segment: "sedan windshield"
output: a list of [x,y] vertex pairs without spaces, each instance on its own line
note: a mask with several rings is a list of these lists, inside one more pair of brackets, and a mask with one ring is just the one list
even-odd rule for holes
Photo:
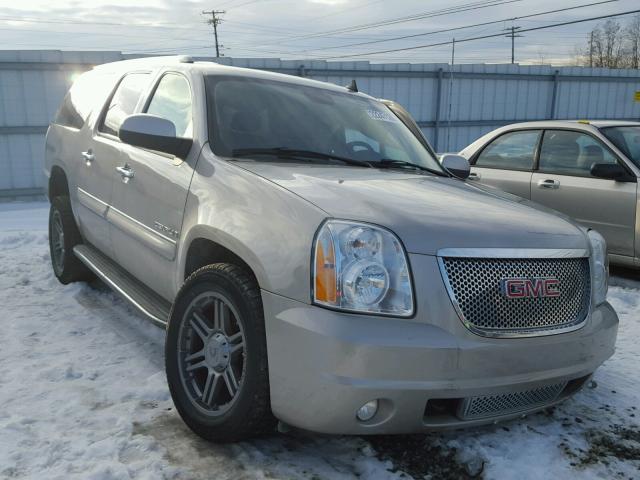
[[617,127],[605,127],[600,129],[606,137],[632,161],[633,161],[636,166],[640,167],[640,126],[621,126]]
[[209,126],[209,137],[215,154],[227,157],[250,158],[268,161],[285,159],[289,161],[306,160],[323,161],[346,165],[362,162],[363,166],[386,168],[411,168],[443,173],[439,163],[409,129],[382,103],[357,94],[284,82],[231,76],[207,76],[205,80],[207,93]]

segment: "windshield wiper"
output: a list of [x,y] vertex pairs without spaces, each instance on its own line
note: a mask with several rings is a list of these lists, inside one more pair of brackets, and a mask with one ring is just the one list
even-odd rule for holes
[[381,168],[408,167],[413,169],[417,169],[441,176],[450,176],[443,171],[427,167],[422,165],[409,162],[403,160],[387,159],[382,159],[374,162],[370,162],[374,167]]
[[283,158],[302,158],[324,160],[335,160],[349,165],[372,168],[373,166],[370,162],[362,161],[326,153],[300,149],[292,149],[284,147],[275,147],[273,148],[247,148],[235,149],[231,152],[233,157],[239,157],[257,155],[271,155]]

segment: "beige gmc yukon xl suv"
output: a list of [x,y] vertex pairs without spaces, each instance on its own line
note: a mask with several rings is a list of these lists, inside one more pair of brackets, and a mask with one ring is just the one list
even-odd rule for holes
[[45,171],[49,181],[51,258],[55,274],[63,284],[97,276],[166,330],[166,375],[173,399],[182,418],[197,434],[215,441],[234,441],[273,430],[278,421],[301,429],[338,434],[402,433],[473,425],[509,419],[552,405],[573,395],[614,351],[618,320],[607,300],[606,246],[600,234],[528,205],[524,200],[465,182],[470,167],[464,158],[449,155],[441,164],[415,124],[401,107],[346,88],[306,79],[176,58],[153,58],[105,64],[85,73],[73,84],[47,134]]

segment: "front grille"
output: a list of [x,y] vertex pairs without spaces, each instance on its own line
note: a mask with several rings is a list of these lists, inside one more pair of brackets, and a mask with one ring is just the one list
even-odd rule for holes
[[526,411],[547,405],[555,401],[566,386],[567,382],[562,382],[529,390],[489,396],[482,396],[466,398],[461,402],[458,412],[458,416],[463,420],[467,420],[505,415]]
[[[442,257],[441,262],[443,276],[454,304],[467,327],[479,335],[498,336],[538,335],[578,325],[586,320],[590,303],[590,276],[589,261],[588,257],[572,258],[486,258]],[[541,297],[507,298],[501,290],[501,280],[509,278],[558,278],[560,294],[556,297]]]

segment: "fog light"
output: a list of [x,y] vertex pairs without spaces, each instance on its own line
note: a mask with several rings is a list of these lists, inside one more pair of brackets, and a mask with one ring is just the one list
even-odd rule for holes
[[361,421],[367,421],[373,418],[377,412],[378,406],[378,399],[372,400],[366,403],[359,408],[356,413],[357,418]]

